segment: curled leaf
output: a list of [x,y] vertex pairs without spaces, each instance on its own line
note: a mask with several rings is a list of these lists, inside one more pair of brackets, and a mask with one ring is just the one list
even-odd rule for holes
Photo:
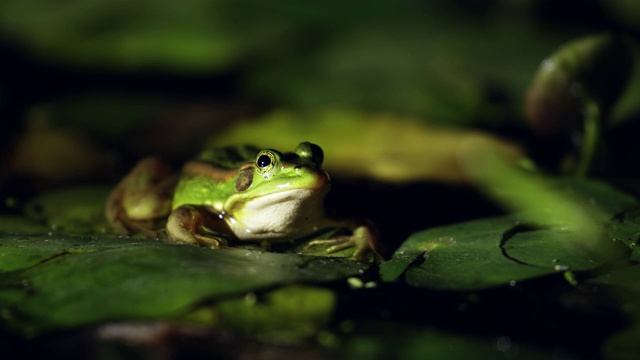
[[601,113],[606,113],[616,101],[624,88],[632,68],[632,52],[623,37],[609,33],[605,33],[576,40],[562,47],[542,62],[526,94],[525,105],[526,116],[532,128],[543,135],[579,129],[583,120],[583,110],[586,97],[594,99],[600,108]]

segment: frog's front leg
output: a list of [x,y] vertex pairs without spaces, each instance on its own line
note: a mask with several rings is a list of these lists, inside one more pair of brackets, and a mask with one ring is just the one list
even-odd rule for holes
[[307,247],[319,245],[332,245],[325,251],[328,253],[334,253],[345,249],[354,247],[353,259],[358,260],[363,260],[367,254],[371,252],[378,258],[383,258],[383,251],[377,231],[372,226],[359,224],[349,222],[345,223],[334,224],[335,227],[341,227],[351,229],[351,235],[342,235],[336,236],[330,239],[320,240],[315,240],[308,243]]
[[172,211],[167,221],[166,229],[169,240],[173,242],[195,244],[210,247],[216,249],[225,244],[224,234],[230,234],[226,223],[215,214],[201,206],[187,205],[182,205]]

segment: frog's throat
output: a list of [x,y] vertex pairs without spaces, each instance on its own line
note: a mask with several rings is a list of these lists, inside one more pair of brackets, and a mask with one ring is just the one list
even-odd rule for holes
[[253,198],[249,201],[227,202],[225,206],[227,215],[225,220],[232,231],[238,239],[251,241],[268,239],[278,241],[287,241],[307,234],[317,227],[324,215],[323,209],[324,197],[312,189],[302,189],[298,188],[266,194]]
[[184,173],[207,177],[215,181],[219,181],[223,182],[232,179],[239,171],[247,166],[251,166],[251,163],[248,163],[237,168],[231,169],[224,169],[213,165],[209,163],[195,160],[186,163],[183,167],[182,172]]

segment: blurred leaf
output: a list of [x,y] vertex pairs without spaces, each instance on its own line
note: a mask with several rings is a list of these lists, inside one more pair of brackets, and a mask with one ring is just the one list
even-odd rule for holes
[[51,229],[56,230],[62,229],[68,233],[104,232],[107,226],[104,214],[104,202],[111,188],[102,186],[88,186],[86,187],[73,187],[59,190],[45,194],[35,198],[28,202],[25,208],[25,213],[31,217],[48,223]]
[[[67,1],[59,4],[34,0],[2,1],[0,8],[0,17],[3,33],[23,40],[34,53],[47,58],[83,66],[103,66],[127,69],[156,68],[166,68],[190,72],[217,70],[230,64],[266,42],[275,42],[284,29],[290,29],[291,23],[276,13],[266,17],[267,25],[258,15],[264,7],[245,7],[246,1],[241,4],[202,0],[191,0],[183,3],[159,2],[150,0],[126,1],[93,0],[87,1]],[[260,4],[250,0],[248,4]],[[246,17],[250,22],[243,22]]]
[[617,100],[625,86],[633,68],[633,54],[627,39],[615,34],[604,33],[584,37],[567,43],[542,62],[528,90],[526,100],[526,114],[531,127],[536,131],[543,134],[550,134],[558,132],[568,132],[582,128],[582,124],[585,120],[584,107],[587,102],[595,100],[599,111],[598,122],[608,121],[608,111]]
[[309,112],[274,111],[258,119],[238,123],[214,135],[207,146],[216,146],[240,144],[251,144],[261,147],[270,147],[285,151],[294,149],[300,141],[310,141],[322,147],[325,154],[324,166],[329,173],[359,177],[368,177],[384,181],[403,182],[430,180],[457,183],[465,183],[471,179],[461,166],[460,158],[482,151],[492,150],[509,159],[518,159],[523,156],[522,151],[517,145],[482,132],[431,125],[412,118],[353,110],[339,109],[323,109]]
[[[360,274],[368,267],[364,264],[342,259],[308,257],[238,249],[213,250],[193,246],[160,244],[133,244],[126,246],[107,247],[99,250],[80,253],[63,253],[28,268],[0,274],[0,308],[6,326],[28,334],[119,319],[157,319],[181,315],[198,303],[264,289],[275,285],[309,282],[313,283],[333,281]],[[20,241],[4,238],[0,251],[21,246]]]
[[636,323],[630,327],[615,334],[608,338],[603,347],[602,354],[604,359],[611,360],[630,360],[637,359],[640,348],[640,344],[638,340],[640,337],[640,325]]
[[[474,359],[499,359],[506,358],[529,359],[538,359],[552,356],[543,350],[536,349],[505,336],[493,338],[451,333],[386,322],[382,323],[368,322],[355,327],[354,334],[347,336],[344,342],[338,349],[342,359],[382,360],[395,358],[400,359],[467,359],[471,353]],[[568,354],[553,354],[559,359],[572,359]]]
[[13,173],[50,181],[69,182],[98,177],[106,172],[111,166],[109,159],[104,151],[87,137],[73,131],[44,127],[33,127],[18,137],[10,153],[7,166],[11,174]]
[[198,318],[213,319],[212,324],[215,328],[226,331],[231,331],[270,343],[283,344],[292,344],[311,339],[326,327],[333,314],[337,298],[333,291],[318,287],[293,285],[281,288],[259,295],[251,293],[241,299],[237,298],[219,301],[209,308],[199,309],[185,318],[198,322]]
[[0,215],[0,233],[13,234],[18,234],[22,235],[27,234],[41,234],[46,233],[52,229],[41,222],[38,222],[32,219],[29,219],[23,216],[11,215]]
[[[512,281],[519,281],[560,271],[594,269],[608,262],[619,260],[624,252],[610,237],[602,237],[603,230],[593,234],[604,245],[596,250],[581,231],[562,226],[562,221],[554,226],[550,220],[542,223],[552,227],[533,231],[533,225],[521,219],[530,219],[530,216],[511,215],[503,217],[480,220],[430,229],[414,234],[397,249],[390,260],[380,266],[380,275],[384,281],[394,281],[404,276],[406,282],[414,286],[453,290],[481,289],[508,284]],[[635,203],[634,199],[601,183],[576,180],[561,182],[555,186],[564,192],[579,195],[584,202],[573,202],[578,209],[594,207],[605,216],[596,226],[603,226],[605,220],[613,218],[618,212]]]
[[0,31],[43,62],[56,61],[83,67],[152,71],[161,70],[172,72],[209,73],[240,69],[246,72],[242,90],[254,97],[298,107],[312,108],[329,104],[413,114],[438,122],[466,124],[481,118],[494,124],[511,120],[509,113],[520,110],[516,100],[524,90],[530,74],[539,62],[551,49],[577,32],[574,28],[540,26],[533,21],[530,3],[496,2],[480,15],[438,2],[409,2],[379,1],[364,7],[357,1],[334,3],[315,1],[303,5],[296,1],[281,1],[276,4],[254,0],[226,1],[188,0],[178,4],[148,0],[129,1],[79,0],[52,3],[35,0],[5,0],[0,5]]
[[597,252],[608,253],[614,257],[616,250],[611,242],[601,236],[602,227],[619,212],[636,203],[635,199],[605,184],[586,180],[575,179],[557,180],[526,168],[532,166],[525,161],[524,166],[520,166],[500,152],[490,147],[486,147],[474,152],[466,151],[464,156],[460,158],[462,165],[468,176],[479,189],[494,201],[515,212],[526,222],[539,226],[564,229],[580,235],[566,240],[578,239],[578,242],[564,241],[568,246],[585,247]]
[[589,283],[594,284],[617,288],[628,291],[632,291],[637,293],[640,292],[640,265],[633,265],[621,269],[615,270],[603,275],[588,280]]
[[158,120],[161,116],[175,111],[180,107],[182,99],[175,97],[154,95],[140,92],[103,91],[85,92],[61,98],[38,106],[36,110],[42,112],[45,120],[61,127],[80,129],[112,139],[121,140],[124,134],[129,134],[144,124],[154,120]]

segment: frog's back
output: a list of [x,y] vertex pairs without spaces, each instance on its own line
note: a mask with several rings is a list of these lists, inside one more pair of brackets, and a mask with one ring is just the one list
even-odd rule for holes
[[254,146],[242,145],[207,149],[199,154],[194,161],[190,161],[184,166],[174,194],[172,208],[176,208],[182,205],[202,205],[212,208],[216,211],[220,212],[226,199],[232,194],[236,192],[234,179],[239,169],[248,163],[252,163],[260,150]]
[[248,162],[252,162],[260,151],[260,149],[251,145],[239,145],[235,146],[231,146],[212,148],[205,150],[198,155],[197,160],[202,161],[223,169],[236,169]]

